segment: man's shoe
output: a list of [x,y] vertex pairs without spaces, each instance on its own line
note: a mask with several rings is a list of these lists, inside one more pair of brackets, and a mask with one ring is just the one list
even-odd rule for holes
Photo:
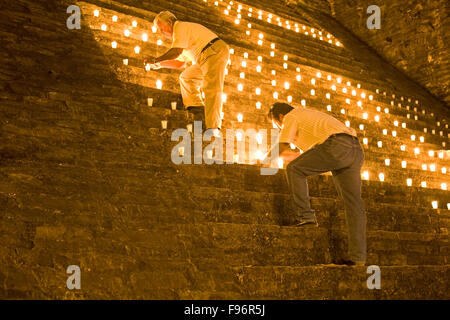
[[364,266],[365,264],[365,262],[341,259],[335,264],[339,265],[356,266]]
[[298,227],[302,227],[308,225],[318,226],[318,224],[315,218],[308,218],[310,219],[300,218],[302,219],[297,219],[295,223],[292,225]]

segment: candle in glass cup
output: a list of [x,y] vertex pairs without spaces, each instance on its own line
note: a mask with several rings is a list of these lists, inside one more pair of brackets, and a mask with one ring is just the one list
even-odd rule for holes
[[171,106],[172,110],[176,110],[177,102],[171,102]]
[[124,65],[128,65],[128,59],[123,59],[123,63]]
[[161,121],[162,127],[163,129],[167,129],[167,120],[163,120]]
[[150,105],[150,108],[153,104],[153,98],[148,98],[147,101],[149,107]]

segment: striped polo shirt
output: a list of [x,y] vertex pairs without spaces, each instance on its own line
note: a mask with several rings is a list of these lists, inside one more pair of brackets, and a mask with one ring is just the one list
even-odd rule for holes
[[350,128],[335,118],[325,113],[315,110],[303,108],[295,108],[284,116],[281,131],[279,137],[279,143],[291,143],[293,144],[304,152],[316,145],[322,143],[331,135],[339,133],[346,133],[356,137],[356,132],[354,129]]

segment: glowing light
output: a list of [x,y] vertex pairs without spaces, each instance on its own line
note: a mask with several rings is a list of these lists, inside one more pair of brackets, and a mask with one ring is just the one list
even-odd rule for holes
[[379,180],[383,182],[385,178],[383,173],[380,173],[379,176]]
[[368,119],[368,114],[367,113],[363,113],[363,119]]
[[243,122],[243,116],[240,112],[239,114],[238,112],[237,117],[238,122]]
[[447,190],[447,184],[445,183],[441,183],[441,189],[443,190]]
[[106,24],[102,24],[101,29],[102,31],[106,31],[107,29],[107,28]]
[[296,78],[297,81],[301,81],[301,75],[297,75]]
[[385,159],[385,164],[386,166],[390,166],[390,159]]
[[[151,69],[151,65],[150,64],[146,64],[145,69],[147,70],[145,71],[150,71]],[[128,60],[127,63],[128,65]]]
[[261,89],[260,88],[256,88],[255,91],[256,95],[261,95]]
[[438,202],[436,201],[432,201],[432,207],[433,209],[437,209],[438,207]]
[[293,99],[292,96],[288,96],[287,99],[288,102],[291,103]]
[[272,80],[271,82],[272,86],[276,86],[276,80]]
[[345,121],[345,125],[348,127],[350,127],[350,121],[346,120],[348,121]]
[[421,182],[421,187],[424,188],[428,187],[427,186],[427,183],[424,181]]
[[273,94],[273,98],[276,99],[280,98],[279,97],[279,96],[278,92],[274,92]]
[[222,95],[222,102],[225,103],[226,103],[227,99],[227,95],[228,94],[224,93]]
[[382,141],[378,141],[377,144],[378,147],[381,148],[382,148]]
[[97,10],[94,10],[94,15],[95,17],[99,17],[99,10],[95,9]]
[[431,172],[435,172],[436,170],[436,165],[435,164],[431,164],[430,163],[429,168]]
[[263,39],[264,37],[265,36],[261,33],[258,35],[259,39]]
[[363,144],[368,145],[368,138],[363,138]]
[[360,130],[364,130],[364,125],[362,124],[360,124],[359,127]]
[[407,164],[407,162],[406,161],[402,161],[401,164],[402,168],[406,168]]
[[256,68],[257,73],[258,72],[261,72],[262,70],[262,68],[259,64]]
[[261,109],[262,104],[260,104],[262,103],[258,101],[257,103],[256,101],[256,107],[257,109]]
[[420,148],[416,147],[415,149],[414,147],[414,152],[416,155],[420,154]]
[[285,54],[283,58],[286,62],[288,60],[288,56],[286,55]]
[[153,104],[153,98],[148,98],[147,101],[148,106],[150,106],[150,108]]
[[127,37],[131,36],[130,35],[130,31],[127,29],[124,30],[124,35]]
[[242,92],[243,90],[243,84],[239,83],[237,88],[239,89],[237,90]]
[[163,85],[161,80],[158,79],[156,82],[156,85],[157,89],[162,89],[162,85]]
[[316,81],[313,77],[311,80],[311,84],[314,85],[315,85]]
[[149,41],[148,40],[148,35],[145,33],[143,33],[142,36],[142,40],[145,42]]
[[331,105],[327,105],[327,111],[331,112],[330,111],[332,110],[332,106]]
[[248,59],[248,54],[246,51],[244,54],[244,58],[247,59]]
[[284,63],[283,66],[284,69],[287,69],[288,67],[287,63]]
[[401,151],[406,151],[406,146],[405,145],[401,145]]
[[407,186],[412,186],[412,180],[413,179],[409,178],[407,180]]
[[156,26],[152,26],[151,30],[152,28],[152,33],[156,33],[157,31],[157,27]]
[[113,23],[114,22],[117,22],[118,20],[118,18],[115,14],[112,18]]
[[289,82],[285,82],[284,85],[284,87],[287,91],[290,87],[290,86]]
[[311,89],[310,93],[313,97],[315,94],[315,90],[313,89]]
[[336,86],[334,85],[332,85],[331,89],[334,91],[336,91]]
[[370,176],[368,171],[364,171],[362,175],[362,178],[365,180],[369,180],[369,176]]
[[241,71],[240,76],[241,79],[245,79],[245,74],[246,73],[242,72]]
[[427,169],[427,165],[426,164],[422,164],[422,170],[426,171]]
[[128,65],[128,59],[123,59],[123,63],[124,65]]
[[115,41],[114,40],[111,44],[112,48],[117,48],[117,42]]
[[262,62],[262,56],[258,56],[257,58],[258,62]]
[[242,61],[241,66],[245,68],[246,66],[247,68],[247,64],[246,61]]
[[132,26],[135,27],[137,27],[138,24],[137,21],[133,20],[132,22]]
[[380,121],[380,119],[379,115],[376,115],[375,117],[375,121],[378,122]]
[[387,129],[383,129],[383,132],[382,130],[383,135],[387,135]]
[[424,138],[425,137],[421,136],[419,137],[419,141],[423,143],[424,142]]
[[283,168],[284,164],[284,162],[282,158],[278,158],[278,161],[277,159],[278,166],[280,169]]
[[138,46],[137,45],[134,49],[135,53],[138,54],[140,53],[140,47]]
[[163,129],[167,129],[167,120],[162,120],[161,123]]

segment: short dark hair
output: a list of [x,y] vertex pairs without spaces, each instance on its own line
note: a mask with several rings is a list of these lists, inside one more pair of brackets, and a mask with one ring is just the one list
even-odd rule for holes
[[270,120],[274,119],[279,120],[279,116],[280,114],[285,115],[294,109],[292,106],[286,103],[276,102],[278,103],[274,103],[269,111],[268,116],[268,117]]

